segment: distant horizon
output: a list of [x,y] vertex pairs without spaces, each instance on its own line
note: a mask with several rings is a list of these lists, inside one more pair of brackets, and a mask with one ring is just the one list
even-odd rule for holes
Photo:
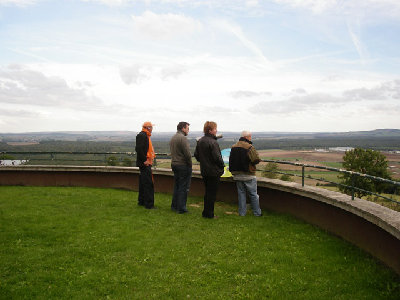
[[[100,132],[107,133],[132,133],[139,132],[140,129],[136,130],[83,130],[79,131],[73,130],[46,131],[18,132],[0,132],[0,134],[35,134],[58,133],[102,133]],[[361,130],[339,131],[250,131],[253,133],[274,133],[278,134],[282,133],[282,134],[286,133],[303,134],[334,133],[342,133],[363,132],[367,132],[396,130],[400,131],[400,128],[378,128],[370,130]],[[153,134],[174,133],[176,131],[161,131],[153,130]],[[217,132],[230,133],[239,133],[243,130],[237,131],[232,131],[220,130]],[[202,130],[190,130],[189,135],[191,131],[192,132],[202,132]]]

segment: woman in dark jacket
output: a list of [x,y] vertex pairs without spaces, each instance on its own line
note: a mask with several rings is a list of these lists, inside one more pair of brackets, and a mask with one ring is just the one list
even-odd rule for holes
[[204,136],[198,141],[194,155],[200,163],[201,175],[202,175],[205,188],[204,203],[204,208],[202,214],[203,217],[208,218],[214,218],[214,206],[220,178],[224,171],[224,164],[218,142],[216,137],[217,129],[217,123],[208,120],[204,125]]

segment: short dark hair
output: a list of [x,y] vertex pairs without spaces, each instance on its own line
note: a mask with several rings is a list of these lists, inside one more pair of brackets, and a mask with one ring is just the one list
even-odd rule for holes
[[180,131],[187,126],[189,126],[191,125],[187,122],[182,121],[180,122],[179,122],[177,126],[177,130]]
[[206,121],[204,125],[204,126],[203,130],[204,134],[208,134],[210,130],[212,130],[217,127],[217,123],[212,121]]

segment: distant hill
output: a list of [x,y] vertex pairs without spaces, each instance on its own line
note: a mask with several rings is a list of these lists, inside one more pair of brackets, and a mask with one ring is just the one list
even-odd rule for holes
[[[52,140],[57,141],[134,141],[137,133],[132,131],[65,131],[63,132],[38,132],[16,133],[0,133],[0,141],[5,142],[29,142],[27,143],[46,141]],[[345,139],[350,138],[391,138],[400,137],[400,129],[378,129],[370,131],[331,132],[253,132],[253,139],[274,140],[284,140],[289,139],[293,140],[300,139],[310,139],[341,138]],[[169,139],[175,132],[159,132],[155,131],[153,134],[153,141],[164,141]],[[224,135],[224,140],[236,139],[240,136],[240,132],[219,132]],[[202,132],[191,131],[188,138],[194,138],[202,136]]]

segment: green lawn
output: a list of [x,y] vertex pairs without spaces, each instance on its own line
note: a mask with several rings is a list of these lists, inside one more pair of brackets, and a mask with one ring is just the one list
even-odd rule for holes
[[390,270],[359,249],[342,240],[308,224],[288,216],[264,211],[264,217],[258,218],[251,216],[239,217],[231,212],[236,212],[236,207],[218,203],[215,210],[220,219],[201,219],[202,198],[190,198],[190,214],[178,215],[169,210],[171,195],[157,194],[155,199],[157,210],[146,210],[136,204],[137,193],[124,190],[80,188],[0,187],[0,299],[24,298],[33,299],[215,299],[400,299],[400,279]]
[[343,168],[343,163],[341,162],[322,162],[320,163],[328,167],[340,169],[341,168]]

